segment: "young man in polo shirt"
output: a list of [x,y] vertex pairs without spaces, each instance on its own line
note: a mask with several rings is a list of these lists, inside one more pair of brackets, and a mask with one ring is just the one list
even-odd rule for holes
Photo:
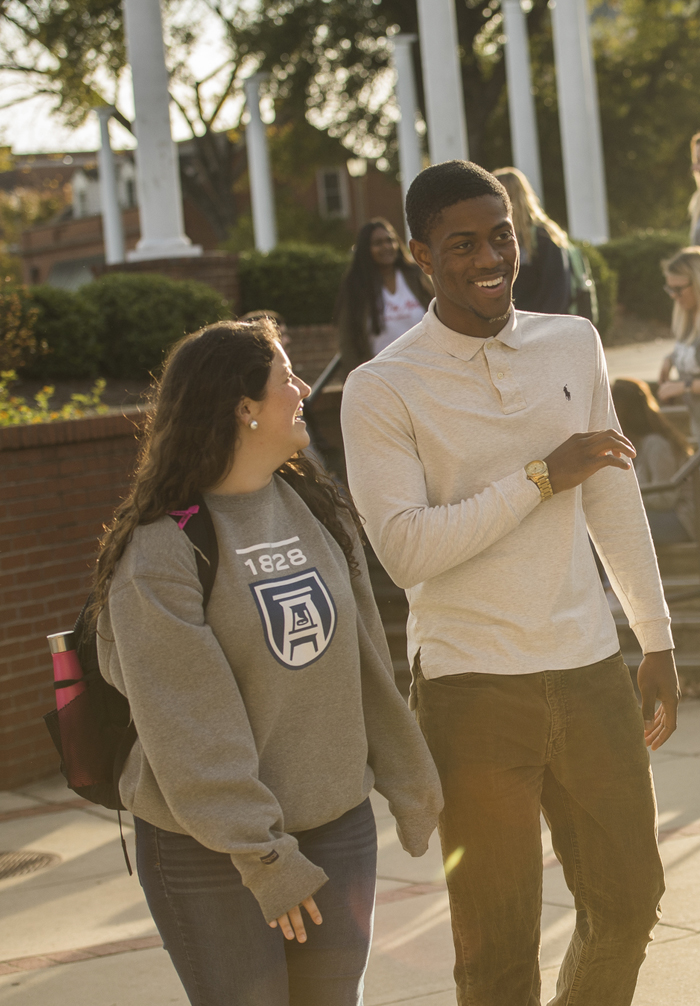
[[[603,352],[596,330],[583,318],[515,312],[510,297],[519,259],[507,193],[497,179],[471,163],[454,161],[429,167],[414,180],[406,200],[413,256],[434,284],[436,296],[422,322],[350,376],[344,392],[343,423],[350,486],[377,555],[397,584],[407,589],[410,605],[408,636],[414,679],[412,700],[441,775],[446,805],[440,822],[456,952],[455,975],[460,1006],[538,1006],[542,860],[539,811],[543,810],[577,907],[577,920],[552,1003],[558,1006],[625,1006],[630,1003],[664,888],[655,832],[655,805],[646,745],[659,748],[675,729],[678,693],[669,617],[633,468],[634,447],[620,432],[610,398]],[[592,553],[590,535],[645,654],[637,677],[644,704],[639,710]]]

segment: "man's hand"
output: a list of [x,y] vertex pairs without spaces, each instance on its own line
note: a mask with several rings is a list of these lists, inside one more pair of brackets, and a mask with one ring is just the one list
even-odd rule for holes
[[574,434],[544,459],[548,467],[550,483],[554,494],[576,487],[601,469],[608,466],[623,469],[629,469],[632,463],[626,458],[634,458],[637,452],[629,440],[616,430],[608,430],[598,432]]
[[[672,650],[647,653],[643,658],[638,670],[637,680],[642,699],[642,709],[646,745],[655,751],[662,746],[675,730],[677,725],[677,713],[680,696],[680,689]],[[660,706],[656,710],[657,700]]]
[[307,938],[301,911],[302,904],[307,911],[313,922],[317,925],[321,925],[323,920],[313,898],[309,897],[283,915],[269,923],[271,928],[275,928],[279,925],[285,938],[290,941],[296,939],[301,943],[305,942]]

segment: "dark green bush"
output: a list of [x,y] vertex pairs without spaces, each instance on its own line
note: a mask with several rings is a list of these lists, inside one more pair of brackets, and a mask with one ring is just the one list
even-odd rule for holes
[[329,246],[294,244],[282,244],[269,253],[253,252],[241,252],[239,262],[239,273],[242,304],[241,313],[266,308],[279,312],[290,325],[320,324],[332,322],[334,305],[342,276],[349,262],[349,256]]
[[81,288],[80,295],[86,303],[99,317],[98,335],[101,352],[100,372],[107,377],[143,377],[161,365],[165,352],[180,337],[205,325],[231,316],[229,304],[220,294],[207,285],[193,280],[177,281],[155,273],[141,273],[113,272]]
[[93,306],[87,303],[80,292],[73,292],[45,285],[27,287],[26,294],[28,303],[37,310],[34,334],[38,342],[45,345],[45,352],[39,354],[22,371],[22,377],[42,379],[65,379],[95,377],[100,371],[100,345],[98,339],[99,316]]
[[671,314],[671,307],[669,299],[663,290],[663,278],[660,266],[661,261],[670,257],[687,244],[687,235],[683,232],[661,230],[639,232],[630,236],[616,239],[597,248],[608,264],[618,275],[618,301],[625,309],[642,318],[653,318],[669,323]]
[[613,323],[617,300],[618,278],[616,272],[610,267],[598,248],[586,243],[581,243],[581,248],[589,262],[593,279],[595,283],[599,314],[598,327],[603,343]]

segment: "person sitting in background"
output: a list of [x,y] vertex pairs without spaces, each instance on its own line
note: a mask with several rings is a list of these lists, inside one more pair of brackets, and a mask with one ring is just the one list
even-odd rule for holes
[[276,328],[279,335],[279,339],[280,343],[285,350],[291,343],[291,339],[286,322],[283,316],[274,310],[266,309],[260,309],[249,311],[238,319],[241,322],[247,322],[258,321],[262,319],[268,319],[272,321]]
[[432,288],[389,222],[378,216],[362,226],[358,234],[351,263],[341,283],[336,309],[343,369],[347,373],[376,355],[420,321],[433,295]]
[[569,312],[571,297],[571,282],[568,251],[569,242],[566,232],[547,216],[534,190],[525,175],[513,166],[496,170],[494,174],[505,187],[513,206],[513,221],[520,250],[520,269],[513,288],[513,298],[517,310],[549,314],[565,314]]
[[[693,451],[685,438],[661,413],[647,382],[631,379],[617,379],[612,388],[612,397],[623,434],[633,443],[637,453],[633,462],[639,483],[643,485],[668,482]],[[645,496],[644,503],[654,543],[660,545],[692,540],[694,536],[694,516],[692,494],[689,484],[685,483],[680,489]]]
[[696,186],[696,190],[691,198],[688,209],[691,221],[689,242],[691,246],[700,245],[700,132],[693,134],[690,142],[691,162],[691,168],[694,178]]
[[[664,359],[659,378],[658,399],[663,403],[681,397],[689,411],[692,436],[696,443],[700,442],[700,310],[700,247],[688,247],[662,263],[665,280],[665,290],[674,301],[671,327],[676,343],[671,354]],[[675,367],[679,380],[670,380],[671,369]]]

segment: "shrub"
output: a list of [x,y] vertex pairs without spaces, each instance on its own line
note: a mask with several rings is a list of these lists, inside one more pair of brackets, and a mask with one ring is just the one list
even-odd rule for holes
[[289,325],[320,324],[332,322],[335,302],[342,276],[349,262],[348,255],[328,246],[293,244],[281,244],[269,253],[253,252],[241,252],[239,260],[239,272],[242,304],[241,313],[266,308],[280,312]]
[[68,403],[53,409],[50,403],[54,393],[54,386],[47,386],[35,394],[33,404],[27,403],[25,398],[12,394],[11,389],[16,380],[16,371],[0,371],[0,427],[42,423],[79,418],[89,415],[104,414],[110,410],[100,402],[106,383],[103,379],[98,380],[88,394],[72,394]]
[[617,301],[618,279],[616,272],[610,267],[598,248],[583,242],[580,247],[587,258],[590,265],[592,277],[595,283],[599,314],[598,327],[603,343],[613,323]]
[[22,261],[19,256],[6,252],[0,242],[0,281],[11,282],[20,285],[22,282]]
[[40,352],[42,347],[37,341],[34,331],[36,319],[36,311],[29,302],[24,288],[0,278],[0,370],[24,366]]
[[687,243],[687,235],[683,232],[661,230],[640,232],[627,237],[615,239],[604,245],[599,246],[598,250],[611,268],[617,272],[619,281],[618,298],[620,304],[628,311],[642,318],[654,318],[667,323],[670,321],[671,309],[669,300],[663,290],[663,279],[660,266],[662,260],[670,257]]
[[80,295],[99,318],[98,336],[101,352],[100,372],[106,376],[123,377],[143,377],[161,365],[165,352],[179,338],[208,324],[231,316],[228,302],[210,286],[193,280],[177,281],[155,273],[113,272],[81,288]]
[[80,292],[73,292],[46,285],[40,285],[27,288],[27,298],[36,312],[35,334],[45,348],[45,352],[37,356],[23,370],[23,377],[43,379],[65,379],[93,377],[99,373],[101,347],[98,338],[99,317],[94,307],[87,303]]

